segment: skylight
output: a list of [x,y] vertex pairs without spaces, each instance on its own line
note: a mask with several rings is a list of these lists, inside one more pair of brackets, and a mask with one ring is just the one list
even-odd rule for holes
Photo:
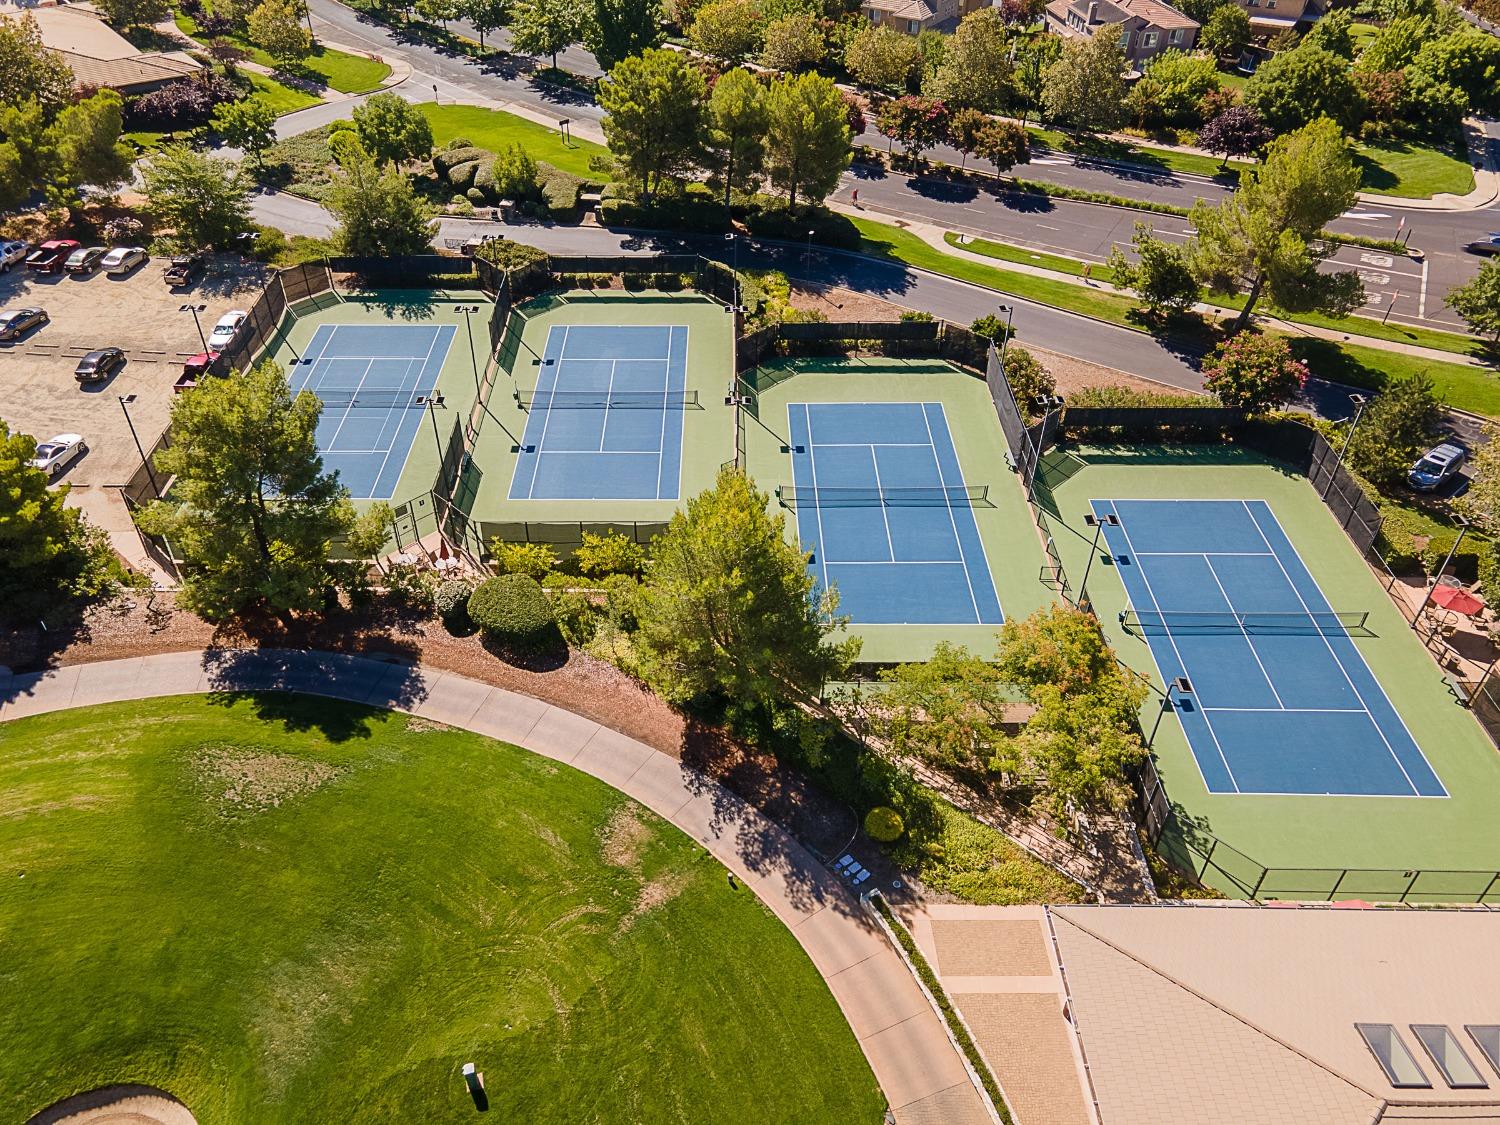
[[1428,1024],[1412,1024],[1411,1029],[1444,1078],[1448,1086],[1455,1089],[1486,1088],[1488,1083],[1464,1052],[1453,1032],[1446,1025]]
[[1402,1039],[1394,1025],[1358,1023],[1356,1027],[1371,1052],[1384,1071],[1391,1085],[1397,1088],[1430,1088],[1431,1083]]
[[1500,1025],[1466,1025],[1467,1032],[1493,1067],[1500,1072]]

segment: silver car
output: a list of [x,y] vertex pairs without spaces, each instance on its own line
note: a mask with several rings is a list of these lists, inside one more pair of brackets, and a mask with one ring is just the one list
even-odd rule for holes
[[88,448],[82,436],[74,433],[59,434],[38,445],[35,457],[30,461],[31,466],[44,472],[50,477],[55,477],[85,453]]
[[10,341],[18,339],[33,327],[45,324],[50,320],[46,310],[32,307],[12,309],[0,311],[0,341]]
[[143,247],[117,247],[112,249],[103,257],[100,266],[108,276],[122,276],[146,263],[150,258]]
[[1467,459],[1468,453],[1464,447],[1452,442],[1444,442],[1427,451],[1412,467],[1408,475],[1408,483],[1414,490],[1426,492],[1436,491],[1459,474]]
[[30,244],[24,241],[11,241],[0,241],[0,273],[7,272],[12,266],[23,263],[31,248]]

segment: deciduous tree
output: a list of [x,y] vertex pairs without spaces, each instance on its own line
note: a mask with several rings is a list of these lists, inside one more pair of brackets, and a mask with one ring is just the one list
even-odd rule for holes
[[1500,113],[1500,38],[1474,27],[1465,27],[1424,43],[1410,64],[1410,70],[1436,82],[1446,83],[1463,91],[1468,97],[1471,110],[1481,113]]
[[1207,122],[1198,133],[1198,144],[1210,152],[1222,154],[1221,169],[1226,168],[1231,157],[1250,156],[1271,140],[1273,133],[1264,124],[1254,109],[1243,105],[1232,105]]
[[880,674],[884,689],[872,697],[869,707],[870,733],[898,753],[917,757],[936,768],[968,770],[987,765],[1007,736],[1003,728],[1009,693],[996,665],[962,647],[940,642],[928,661],[899,665]]
[[553,69],[557,67],[557,53],[582,40],[587,20],[583,0],[517,0],[512,16],[511,30],[513,48],[520,53],[535,56],[551,55]]
[[247,16],[247,30],[251,42],[262,49],[279,64],[292,64],[309,54],[313,46],[311,34],[302,22],[302,8],[295,0],[262,0]]
[[1295,358],[1284,337],[1245,333],[1240,333],[1221,343],[1204,362],[1205,388],[1226,406],[1260,413],[1278,407],[1289,401],[1302,389],[1308,377],[1307,363]]
[[779,78],[770,87],[767,97],[766,171],[773,185],[788,195],[790,207],[795,208],[799,195],[808,203],[821,203],[837,186],[840,177],[851,163],[850,134],[844,100],[832,80],[811,73]]
[[1388,383],[1365,411],[1359,426],[1350,439],[1345,456],[1350,467],[1379,487],[1388,487],[1402,482],[1416,457],[1428,444],[1436,432],[1442,409],[1435,395],[1432,383],[1425,375],[1416,374]]
[[1353,132],[1362,117],[1362,107],[1358,89],[1350,75],[1347,61],[1316,46],[1303,45],[1294,50],[1276,54],[1260,66],[1245,88],[1245,100],[1277,135],[1289,133],[1322,117],[1335,121],[1347,132]]
[[1355,47],[1352,31],[1353,16],[1349,9],[1336,9],[1328,12],[1314,23],[1302,40],[1301,47],[1317,47],[1346,60],[1354,60]]
[[948,125],[947,141],[960,151],[965,165],[968,156],[975,152],[983,131],[992,123],[992,117],[980,110],[966,107],[958,109],[951,115]]
[[991,120],[976,136],[975,154],[992,164],[998,174],[1002,174],[1018,164],[1028,163],[1030,159],[1030,136],[1024,127],[1010,120]]
[[1492,538],[1500,536],[1500,426],[1488,422],[1484,427],[1481,440],[1476,444],[1470,464],[1470,485],[1465,494],[1454,501],[1455,507],[1481,531]]
[[211,125],[224,139],[226,143],[252,155],[257,165],[261,164],[262,153],[274,142],[276,114],[274,108],[263,100],[253,99],[224,103],[215,110]]
[[1040,111],[1045,87],[1045,77],[1048,70],[1061,54],[1062,49],[1060,37],[1043,35],[1021,40],[1018,44],[1013,74],[1013,82],[1021,98],[1022,118],[1023,126],[1031,110]]
[[381,169],[372,158],[355,156],[329,189],[325,205],[338,222],[332,237],[344,253],[359,256],[398,256],[428,252],[437,229],[433,208],[417,195],[411,180],[390,164]]
[[417,106],[391,91],[374,95],[352,111],[352,118],[362,146],[367,153],[379,161],[396,163],[425,158],[432,151],[433,137],[430,123]]
[[882,134],[901,143],[906,157],[917,157],[947,137],[950,115],[946,104],[939,99],[909,95],[886,101],[877,111],[877,126]]
[[143,180],[149,208],[156,217],[158,228],[173,230],[179,243],[188,248],[227,247],[236,235],[250,228],[249,199],[251,184],[238,163],[219,159],[181,144],[164,146],[143,165]]
[[696,49],[731,66],[738,66],[759,50],[763,27],[762,18],[756,0],[713,0],[698,9],[687,32],[688,39]]
[[905,35],[887,26],[866,24],[849,41],[844,52],[844,65],[852,77],[863,86],[892,94],[904,94],[920,72],[922,64],[921,48],[914,37]]
[[788,72],[797,72],[814,66],[823,60],[826,49],[824,34],[816,18],[808,12],[797,12],[772,21],[765,26],[759,62],[765,67]]
[[659,189],[664,179],[683,176],[692,167],[699,148],[705,83],[700,71],[679,52],[654,48],[617,64],[600,87],[597,98],[606,115],[602,124],[609,147],[629,177],[639,185],[644,198],[649,201]]
[[955,107],[970,107],[992,112],[999,112],[1013,97],[1012,67],[1009,58],[1009,35],[1002,12],[994,8],[980,8],[962,20],[948,45],[942,62],[923,91]]
[[1100,34],[1088,39],[1073,39],[1065,43],[1061,56],[1045,72],[1042,99],[1049,118],[1063,122],[1075,131],[1086,134],[1112,130],[1125,122],[1125,57],[1117,36]]
[[1450,289],[1445,302],[1458,313],[1476,334],[1489,337],[1500,344],[1500,258],[1491,258],[1481,266],[1476,276],[1466,283]]
[[115,27],[124,29],[149,26],[167,19],[171,14],[172,9],[169,0],[97,0],[96,6],[108,22]]
[[15,17],[0,19],[0,106],[18,107],[34,99],[49,114],[68,102],[72,92],[73,78],[71,70],[61,57],[44,46],[35,16],[27,11]]
[[146,531],[167,536],[184,558],[182,599],[185,606],[213,621],[266,611],[289,623],[295,613],[320,610],[338,575],[328,560],[333,543],[355,525],[355,511],[335,474],[325,472],[314,437],[321,405],[309,391],[293,397],[283,368],[267,359],[249,371],[207,381],[172,402],[172,445],[156,455],[160,472],[175,479],[170,497],[147,506],[138,517]]
[[1219,56],[1236,56],[1250,43],[1252,33],[1248,14],[1232,1],[1215,7],[1203,25],[1198,42],[1206,49]]
[[770,516],[768,498],[740,471],[724,469],[713,488],[690,500],[652,544],[637,608],[638,629],[632,638],[646,679],[666,698],[677,703],[719,694],[747,707],[778,700],[814,698],[825,682],[841,675],[857,652],[858,641],[835,642],[830,635],[839,623],[836,594],[818,589],[803,553],[788,542],[783,516]]
[[600,66],[607,72],[625,58],[636,56],[649,49],[659,46],[662,40],[661,11],[658,0],[593,0],[590,16],[584,23],[584,41]]
[[514,0],[460,0],[460,13],[478,33],[481,49],[485,48],[487,34],[505,26],[509,21]]
[[1149,224],[1137,222],[1132,243],[1136,256],[1134,262],[1116,245],[1107,263],[1116,285],[1135,291],[1152,314],[1159,314],[1166,310],[1181,311],[1196,303],[1201,293],[1201,286],[1191,271],[1186,250],[1180,246],[1157,238]]
[[1413,61],[1424,42],[1433,36],[1432,23],[1424,17],[1404,17],[1392,21],[1379,29],[1355,62],[1356,69],[1377,72],[1390,72],[1401,71]]
[[1145,119],[1177,125],[1195,122],[1198,118],[1199,107],[1206,95],[1219,88],[1218,74],[1212,59],[1203,56],[1169,49],[1147,63],[1143,75],[1132,91],[1132,97],[1150,106],[1151,112]]

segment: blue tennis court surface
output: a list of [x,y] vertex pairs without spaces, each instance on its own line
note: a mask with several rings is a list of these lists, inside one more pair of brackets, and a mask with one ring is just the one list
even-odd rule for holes
[[688,330],[685,326],[595,326],[561,325],[550,328],[529,412],[509,495],[509,499],[678,499],[681,466]]
[[356,499],[386,499],[392,496],[423,418],[425,396],[433,391],[456,331],[452,325],[320,325],[299,364],[293,366],[290,382],[294,395],[307,388],[325,402],[316,431],[317,444],[326,468],[338,471],[342,482]]
[[1446,791],[1355,645],[1348,622],[1363,615],[1334,612],[1267,504],[1258,500],[1120,500],[1091,502],[1095,515],[1116,514],[1120,526],[1104,526],[1104,537],[1164,683],[1186,675],[1192,692],[1172,691],[1173,702],[1209,791],[1219,793],[1445,797]]
[[791,403],[788,407],[797,528],[804,549],[812,552],[811,568],[825,587],[837,584],[841,612],[857,624],[999,624],[1003,617],[973,512],[975,491],[965,484],[941,403]]

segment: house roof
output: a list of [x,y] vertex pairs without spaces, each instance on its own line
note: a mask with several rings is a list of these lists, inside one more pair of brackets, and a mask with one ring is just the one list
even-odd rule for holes
[[[1150,26],[1166,29],[1197,29],[1200,24],[1161,0],[1097,0],[1097,9],[1092,22],[1096,25],[1123,23],[1133,16]],[[1049,9],[1074,12],[1084,19],[1088,19],[1091,0],[1054,0]]]
[[893,18],[923,20],[935,19],[938,13],[936,7],[925,0],[865,0],[865,6],[883,13]]
[[36,21],[43,44],[66,62],[74,74],[75,83],[81,87],[106,87],[124,90],[153,85],[192,74],[202,67],[182,51],[142,53],[114,30],[93,10],[76,6],[23,8],[0,4],[0,18],[15,18],[28,11]]
[[56,51],[72,69],[76,83],[81,86],[128,90],[135,87],[155,84],[189,76],[201,68],[197,62],[180,53],[142,54],[130,58],[108,59],[97,59],[67,51]]

